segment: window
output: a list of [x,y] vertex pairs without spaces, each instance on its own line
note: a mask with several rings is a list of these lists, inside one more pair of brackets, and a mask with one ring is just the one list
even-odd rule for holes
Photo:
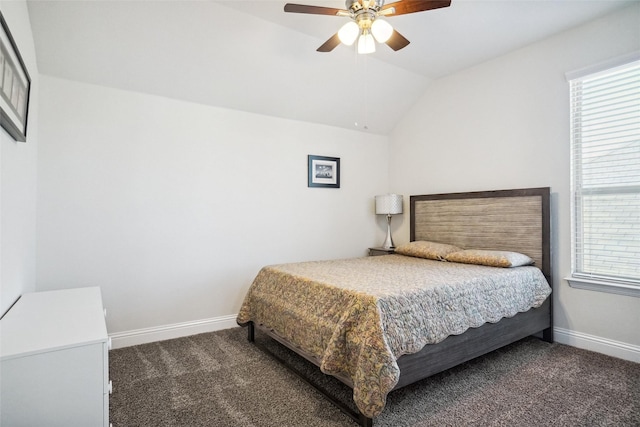
[[570,79],[571,116],[572,234],[572,274],[569,280],[571,286],[636,296],[640,296],[640,61],[636,61],[576,78]]

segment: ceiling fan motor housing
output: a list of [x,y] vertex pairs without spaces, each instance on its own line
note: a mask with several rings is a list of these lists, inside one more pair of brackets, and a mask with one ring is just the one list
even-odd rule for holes
[[362,33],[365,33],[369,31],[373,22],[376,18],[379,10],[384,4],[384,0],[346,0],[345,5],[351,14],[351,18],[357,23]]
[[[351,13],[356,14],[360,11],[365,10],[370,10],[375,13],[381,9],[384,4],[384,0],[345,0],[345,8],[351,12]],[[367,3],[367,7],[363,6]]]

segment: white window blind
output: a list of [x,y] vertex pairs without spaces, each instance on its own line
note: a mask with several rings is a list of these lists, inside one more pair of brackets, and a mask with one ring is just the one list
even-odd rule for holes
[[601,283],[640,289],[640,60],[622,66],[570,80],[571,101],[572,201],[572,278],[597,280]]

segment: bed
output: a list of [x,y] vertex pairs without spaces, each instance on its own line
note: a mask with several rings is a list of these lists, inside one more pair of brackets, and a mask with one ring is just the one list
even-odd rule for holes
[[549,342],[553,341],[552,322],[550,224],[549,187],[524,189],[410,196],[410,242],[397,248],[395,255],[285,264],[264,267],[257,275],[246,296],[237,319],[239,325],[248,327],[248,339],[253,342],[257,329],[318,366],[323,373],[334,376],[353,389],[353,399],[358,410],[354,411],[311,383],[362,426],[372,426],[374,418],[383,411],[388,393],[534,334]]

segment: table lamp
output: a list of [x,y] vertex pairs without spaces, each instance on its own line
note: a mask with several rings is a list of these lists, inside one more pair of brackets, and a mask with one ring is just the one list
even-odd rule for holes
[[375,196],[376,215],[387,215],[387,235],[382,247],[385,249],[391,249],[395,248],[391,233],[391,223],[392,215],[398,214],[402,214],[403,210],[403,196],[396,194],[388,194],[384,195]]

